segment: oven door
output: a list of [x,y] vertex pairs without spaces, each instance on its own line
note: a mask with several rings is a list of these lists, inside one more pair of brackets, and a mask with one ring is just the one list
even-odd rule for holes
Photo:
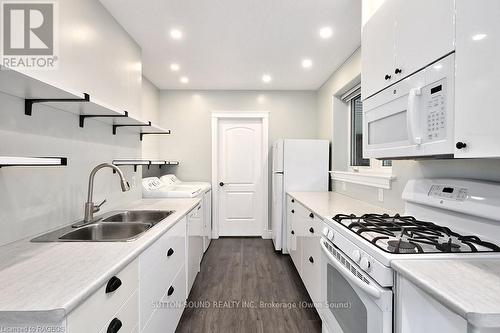
[[392,333],[393,329],[392,307],[393,295],[391,289],[381,287],[329,241],[323,238],[321,242],[323,259],[322,270],[322,295],[327,298],[322,309],[323,325],[323,330],[330,333]]

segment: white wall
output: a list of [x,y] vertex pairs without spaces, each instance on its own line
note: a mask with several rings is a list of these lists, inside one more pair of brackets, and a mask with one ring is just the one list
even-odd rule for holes
[[267,92],[235,91],[162,91],[160,100],[161,120],[162,127],[172,129],[172,135],[162,141],[161,146],[161,158],[180,160],[180,164],[177,171],[179,178],[186,181],[211,181],[211,112],[216,111],[269,111],[269,140],[270,144],[275,140],[281,138],[317,138],[317,117],[316,92],[289,92],[285,91]]
[[[141,147],[137,134],[122,130],[116,136],[112,135],[111,126],[92,119],[87,120],[84,130],[78,127],[78,118],[74,115],[38,105],[34,107],[33,117],[24,116],[24,100],[0,93],[0,156],[63,156],[69,159],[68,167],[52,168],[0,168],[0,245],[37,234],[69,223],[83,217],[83,206],[86,200],[88,176],[92,168],[99,163],[111,161],[115,158],[141,157]],[[60,42],[60,70],[34,73],[39,78],[51,81],[64,88],[89,93],[94,98],[136,114],[140,109],[141,85],[141,52],[139,47],[103,7],[97,0],[66,0],[59,2],[61,31]],[[95,201],[107,198],[108,202],[103,209],[109,209],[113,206],[142,198],[139,186],[126,193],[121,193],[118,177],[109,170],[102,170],[96,178]],[[141,174],[133,174],[131,168],[127,167],[123,169],[130,183]]]
[[[160,93],[157,87],[146,78],[144,76],[142,80],[141,103],[141,115],[143,119],[151,121],[154,123],[158,124],[160,119],[159,107]],[[146,135],[143,137],[142,154],[143,159],[160,159],[159,149],[160,151],[160,136],[152,135]]]
[[[383,207],[400,212],[404,212],[404,204],[401,198],[402,192],[407,181],[411,179],[424,177],[428,178],[445,177],[468,178],[495,181],[500,181],[500,160],[478,159],[474,160],[455,160],[393,161],[393,174],[398,178],[392,184],[392,190],[384,190],[384,202],[378,201],[378,189],[361,185],[347,183],[345,192],[337,182],[333,183],[334,190]],[[318,91],[318,133],[320,138],[332,140],[332,162],[333,170],[339,170],[346,171],[349,162],[348,155],[348,107],[337,98],[349,88],[360,81],[361,65],[361,50],[357,50],[330,78]]]

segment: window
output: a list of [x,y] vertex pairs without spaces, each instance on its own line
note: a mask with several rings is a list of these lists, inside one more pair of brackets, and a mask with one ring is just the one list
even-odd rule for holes
[[363,159],[363,120],[362,122],[363,113],[361,95],[358,95],[350,100],[350,124],[351,122],[350,131],[350,150],[351,154],[350,163],[351,166],[370,166],[370,159]]
[[349,109],[349,122],[348,126],[349,130],[349,144],[348,148],[349,156],[349,163],[348,167],[349,171],[354,172],[385,173],[392,173],[392,160],[385,160],[369,159],[363,158],[363,105],[361,97],[361,90],[359,85],[349,91],[341,97],[341,100],[346,103]]

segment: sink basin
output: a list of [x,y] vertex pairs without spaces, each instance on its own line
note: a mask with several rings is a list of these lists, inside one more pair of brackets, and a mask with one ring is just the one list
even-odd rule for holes
[[101,222],[137,222],[148,223],[154,225],[158,223],[173,213],[174,211],[146,210],[132,210],[120,212],[104,218]]
[[105,241],[124,241],[133,239],[153,226],[149,223],[97,223],[88,225],[67,233],[58,238],[62,241],[90,241],[94,242]]
[[172,210],[125,210],[123,211],[116,211],[110,212],[96,218],[95,222],[86,224],[81,221],[76,223],[39,236],[31,240],[33,242],[112,242],[129,241],[134,240],[151,228],[175,212]]

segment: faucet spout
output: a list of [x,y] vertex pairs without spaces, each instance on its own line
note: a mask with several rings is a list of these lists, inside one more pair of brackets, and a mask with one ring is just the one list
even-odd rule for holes
[[107,163],[103,163],[95,167],[91,172],[89,178],[88,192],[87,201],[85,205],[85,211],[84,222],[86,223],[93,222],[94,219],[93,214],[100,210],[100,205],[96,206],[93,201],[93,196],[94,180],[96,173],[100,170],[104,168],[109,168],[113,169],[117,173],[120,178],[120,183],[122,191],[125,192],[130,190],[130,185],[126,180],[122,171],[116,166],[112,164]]

